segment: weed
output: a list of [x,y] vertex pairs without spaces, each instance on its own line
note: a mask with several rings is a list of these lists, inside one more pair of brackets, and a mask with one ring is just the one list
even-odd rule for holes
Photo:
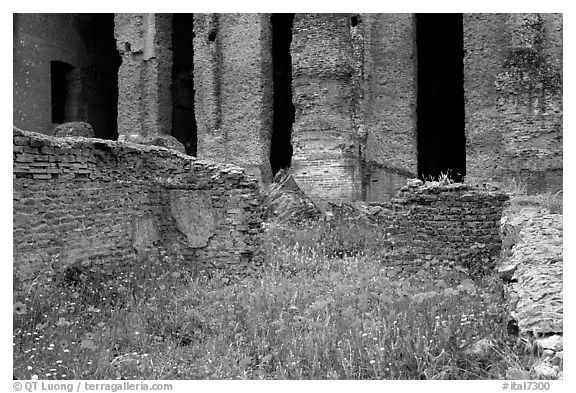
[[[260,275],[229,282],[221,271],[212,272],[211,278],[191,273],[189,263],[171,258],[160,252],[144,261],[145,265],[111,265],[107,272],[94,265],[36,279],[34,291],[20,290],[14,294],[14,375],[23,379],[299,379],[456,379],[503,378],[512,353],[506,330],[501,285],[497,278],[488,276],[472,282],[461,269],[426,264],[415,274],[407,276],[382,262],[386,236],[367,227],[349,228],[346,223],[323,223],[306,231],[270,226],[267,232],[267,261]],[[471,354],[470,348],[481,339],[489,339],[496,349],[483,357]]]

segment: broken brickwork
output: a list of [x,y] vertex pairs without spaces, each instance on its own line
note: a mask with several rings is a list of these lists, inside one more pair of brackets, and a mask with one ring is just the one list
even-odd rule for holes
[[431,183],[418,184],[404,186],[391,202],[383,203],[370,203],[371,208],[386,234],[387,243],[391,249],[388,260],[395,266],[402,266],[405,270],[416,272],[425,263],[446,265],[454,264],[468,268],[472,274],[482,273],[493,269],[501,250],[500,222],[505,204],[508,199],[507,195],[495,189],[489,190],[460,183],[443,185]]
[[238,167],[214,164],[163,148],[86,138],[56,138],[14,129],[13,134],[13,226],[15,275],[22,280],[30,280],[49,269],[64,269],[71,266],[88,266],[92,264],[129,263],[138,266],[150,251],[160,249],[183,256],[193,269],[218,268],[241,274],[262,262],[259,247],[261,227],[261,204],[257,182]]

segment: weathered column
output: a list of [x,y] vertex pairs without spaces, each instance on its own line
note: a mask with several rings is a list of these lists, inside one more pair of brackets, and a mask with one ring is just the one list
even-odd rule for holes
[[365,199],[370,200],[384,200],[392,198],[398,190],[406,184],[406,178],[417,176],[416,100],[416,77],[414,27],[415,22],[413,14],[362,14],[359,26],[363,30],[364,42],[364,63],[363,96],[361,103],[361,111],[366,143],[364,162],[365,180]]
[[194,65],[195,107],[198,132],[198,157],[223,162],[229,162],[242,167],[265,184],[271,180],[270,155],[270,146],[272,130],[272,77],[271,54],[271,29],[270,14],[194,14],[195,37],[194,42]]
[[467,177],[488,178],[514,178],[526,182],[529,192],[553,191],[562,188],[562,15],[556,14],[464,14],[465,48],[466,52],[465,63],[466,123],[467,143]]
[[359,161],[359,146],[353,120],[353,107],[351,103],[354,92],[352,81],[354,61],[349,18],[346,14],[296,14],[294,21],[291,49],[292,54],[293,98],[296,113],[292,134],[293,153],[291,171],[299,186],[309,195],[338,200],[353,200],[359,198],[361,181]]
[[172,14],[115,14],[115,35],[117,43],[117,48],[122,57],[122,62],[118,75],[118,87],[119,91],[118,106],[118,131],[120,140],[138,140],[171,134],[171,114],[172,110],[171,97],[171,77],[172,59],[171,44],[172,22]]

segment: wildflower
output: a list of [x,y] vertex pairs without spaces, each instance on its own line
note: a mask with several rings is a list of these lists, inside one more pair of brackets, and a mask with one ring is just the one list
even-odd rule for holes
[[[66,349],[68,348],[69,344],[68,340],[65,338],[61,338],[58,340],[58,344],[61,348]],[[51,344],[50,343],[50,347],[52,347],[55,345]]]
[[96,347],[93,341],[89,339],[84,339],[86,340],[82,340],[80,344],[81,346],[81,348],[95,349]]
[[374,364],[376,361],[374,360],[370,360],[370,364]]
[[31,380],[38,380],[38,375],[32,375],[31,378]]
[[26,306],[24,303],[20,302],[16,302],[13,306],[13,312],[18,315],[21,315],[26,314],[27,310],[26,311]]
[[64,318],[62,317],[60,317],[58,321],[57,323],[56,321],[56,326],[61,327],[66,327],[70,326],[71,323]]
[[35,330],[42,330],[47,327],[48,323],[46,321],[44,324],[40,323],[35,326]]
[[28,370],[32,370],[33,369],[32,366],[27,366],[27,368]]

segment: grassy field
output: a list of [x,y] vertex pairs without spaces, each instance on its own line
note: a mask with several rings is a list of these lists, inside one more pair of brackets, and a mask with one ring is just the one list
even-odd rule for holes
[[[454,265],[438,268],[428,262],[416,274],[406,275],[399,270],[384,266],[378,252],[370,252],[379,242],[370,241],[371,234],[339,228],[335,233],[324,224],[307,231],[268,226],[266,237],[266,265],[259,276],[233,280],[217,274],[192,276],[185,262],[162,257],[147,261],[146,266],[115,266],[113,271],[96,266],[39,277],[31,285],[15,287],[13,341],[14,376],[23,379],[390,379],[504,379],[508,367],[525,368],[537,361],[537,355],[506,333],[507,314],[500,280],[494,276],[485,276],[472,281],[464,268]],[[357,243],[347,254],[336,248],[342,242]]]

